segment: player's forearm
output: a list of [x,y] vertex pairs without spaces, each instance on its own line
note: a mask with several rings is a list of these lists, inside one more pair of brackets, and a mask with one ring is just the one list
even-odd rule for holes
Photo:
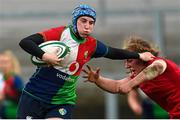
[[140,55],[139,54],[135,52],[131,52],[127,50],[123,49],[119,49],[110,47],[108,48],[108,52],[106,56],[104,56],[104,57],[112,59],[122,60],[127,59],[136,59],[140,58]]
[[38,44],[42,43],[44,41],[41,35],[39,34],[35,34],[33,35],[32,35],[21,40],[19,44],[21,48],[30,54],[36,56],[40,58],[42,58],[42,57],[44,53],[45,52],[41,50],[38,46]]
[[133,79],[131,82],[131,87],[135,87],[146,81],[151,80],[155,78],[161,74],[163,70],[163,66],[157,64],[153,64],[151,65],[146,68],[135,77]]
[[112,80],[107,78],[105,78],[101,76],[99,78],[95,83],[97,86],[106,91],[112,93],[118,93],[118,89],[117,86],[118,88],[117,84],[118,85],[116,80]]
[[138,93],[134,90],[133,89],[130,93],[129,91],[128,98],[128,103],[130,107],[134,112],[135,114],[140,115],[142,114],[142,109],[141,104],[138,97]]

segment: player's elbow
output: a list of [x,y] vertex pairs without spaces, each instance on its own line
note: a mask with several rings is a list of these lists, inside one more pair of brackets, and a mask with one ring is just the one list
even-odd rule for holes
[[117,81],[116,83],[113,89],[114,89],[113,92],[114,94],[119,93],[120,93],[119,85]]
[[120,87],[122,86],[117,85],[114,91],[114,93],[122,94],[126,94],[130,91],[125,91]]
[[19,46],[22,47],[24,43],[24,42],[23,38],[19,43]]

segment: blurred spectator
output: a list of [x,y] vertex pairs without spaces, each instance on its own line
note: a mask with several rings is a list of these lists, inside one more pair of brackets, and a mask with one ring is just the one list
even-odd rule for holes
[[0,69],[2,73],[2,79],[4,80],[3,84],[4,84],[2,87],[0,96],[1,100],[0,113],[0,117],[3,119],[11,119],[16,118],[17,105],[20,97],[23,86],[23,82],[20,76],[21,69],[20,66],[19,62],[16,56],[10,50],[6,50],[0,54]]
[[130,107],[135,114],[136,115],[140,118],[147,119],[168,119],[169,117],[168,118],[168,113],[164,110],[157,104],[154,102],[148,97],[139,89],[136,90],[138,91],[132,90],[134,91],[129,92],[128,97],[128,103]]
[[[3,74],[1,70],[1,69],[0,70],[0,104],[3,98],[3,93],[2,95],[4,85],[4,81]],[[1,65],[2,61],[1,63],[3,57],[1,53],[0,55],[0,68],[1,68],[1,66],[2,64]]]

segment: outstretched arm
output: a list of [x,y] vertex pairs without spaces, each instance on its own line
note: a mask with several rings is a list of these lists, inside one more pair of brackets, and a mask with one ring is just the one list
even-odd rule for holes
[[104,90],[111,93],[124,93],[120,91],[119,86],[119,85],[124,83],[128,81],[130,79],[126,78],[125,78],[121,80],[114,80],[107,78],[104,77],[99,75],[100,69],[98,68],[97,67],[96,71],[92,69],[92,67],[87,65],[87,70],[83,69],[83,72],[87,75],[81,76],[87,80],[85,81],[88,81],[94,83],[99,87]]
[[108,51],[105,57],[107,58],[114,59],[118,59],[122,60],[127,59],[140,59],[144,61],[148,61],[153,59],[154,56],[149,52],[140,53],[134,52],[129,51],[124,49],[119,49],[110,47],[109,46]]
[[152,60],[153,55],[149,52],[139,53],[130,51],[123,49],[114,48],[109,46],[107,46],[103,43],[97,40],[97,44],[95,52],[92,57],[98,58],[99,57],[103,57],[115,60],[133,59],[140,59],[144,61],[147,61]]
[[121,91],[125,92],[129,92],[130,91],[135,87],[136,87],[142,83],[149,80],[152,80],[163,73],[164,73],[165,69],[166,71],[167,66],[166,62],[163,60],[157,60],[155,61],[150,65],[147,67],[142,71],[135,77],[131,80],[127,82],[127,83],[120,86]]

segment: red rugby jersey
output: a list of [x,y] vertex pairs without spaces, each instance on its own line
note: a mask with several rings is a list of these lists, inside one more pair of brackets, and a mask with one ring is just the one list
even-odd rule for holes
[[[170,118],[180,118],[180,68],[173,62],[171,60],[163,59],[167,64],[167,67],[164,73],[154,79],[141,84],[140,87],[151,99],[157,103],[168,112],[169,112]],[[163,58],[155,58],[155,59],[147,63],[149,64],[149,65],[156,60],[161,59]]]

